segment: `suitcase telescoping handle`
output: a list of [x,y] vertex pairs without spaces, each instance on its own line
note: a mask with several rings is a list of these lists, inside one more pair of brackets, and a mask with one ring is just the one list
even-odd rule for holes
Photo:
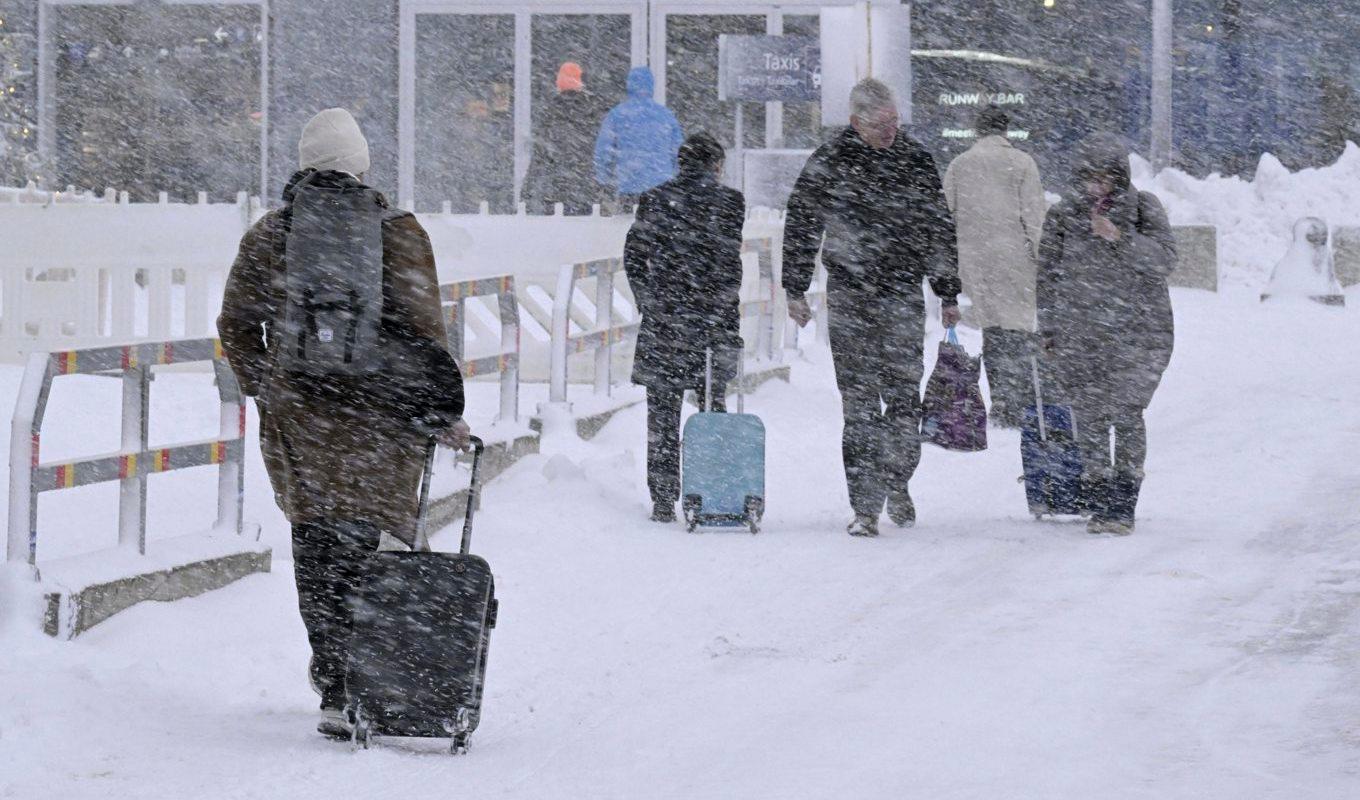
[[[706,349],[705,368],[705,391],[703,405],[703,412],[712,412],[713,374],[713,351],[710,346]],[[738,358],[737,387],[738,391],[738,414],[744,414],[744,386],[745,370],[744,359],[745,355],[744,348],[739,351]]]
[[474,514],[479,502],[481,487],[480,467],[485,447],[483,441],[475,436],[471,436],[469,440],[473,448],[473,456],[468,493],[468,499],[460,547],[460,553],[466,555],[470,550]]
[[[430,489],[437,446],[437,439],[431,435],[427,442],[424,460],[424,467],[420,492],[415,550],[428,551],[429,547],[427,527]],[[483,441],[478,437],[470,435],[469,442],[473,449],[473,456],[468,494],[468,501],[460,549],[461,554],[469,553],[474,512],[480,495],[480,464],[485,447]]]
[[1037,417],[1041,441],[1046,442],[1048,441],[1046,416],[1039,371],[1037,357],[1031,357],[1032,377],[1035,393]]

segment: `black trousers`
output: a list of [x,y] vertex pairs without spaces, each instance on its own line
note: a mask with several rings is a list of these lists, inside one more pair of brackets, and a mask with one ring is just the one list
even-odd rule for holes
[[991,397],[990,419],[998,426],[1017,428],[1023,423],[1024,408],[1034,404],[1031,365],[1031,359],[1036,353],[1036,337],[1029,332],[990,327],[983,330],[983,365],[986,371]]
[[1147,452],[1147,433],[1142,408],[1134,407],[1095,410],[1078,406],[1074,410],[1077,432],[1077,442],[1081,452],[1083,465],[1083,494],[1095,517],[1133,522],[1142,483]]
[[844,422],[842,454],[852,509],[857,516],[879,517],[890,492],[905,492],[920,460],[920,387],[923,371],[924,300],[918,289],[914,296],[871,297],[849,290],[832,291],[829,298],[829,335],[838,387],[842,398]]
[[[680,429],[684,390],[650,388],[646,390],[648,423],[648,452],[647,463],[649,491],[654,504],[674,504],[679,500],[681,487]],[[722,392],[715,392],[712,401],[712,411],[725,412],[725,399]],[[695,390],[701,399],[704,391],[699,388]]]
[[312,651],[311,680],[322,695],[321,708],[339,708],[345,705],[345,667],[352,622],[352,598],[362,577],[365,562],[378,546],[380,534],[377,527],[366,523],[343,522],[339,523],[307,523],[293,526],[292,541],[299,606]]

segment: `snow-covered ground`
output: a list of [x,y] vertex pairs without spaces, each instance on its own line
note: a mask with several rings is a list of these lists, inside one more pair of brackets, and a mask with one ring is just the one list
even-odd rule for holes
[[[768,384],[747,403],[769,426],[769,511],[764,534],[692,534],[646,522],[643,412],[626,411],[589,443],[556,436],[487,490],[474,545],[495,567],[503,610],[492,643],[485,714],[469,757],[450,758],[439,747],[402,744],[357,754],[317,736],[283,522],[272,509],[255,454],[248,512],[275,547],[275,571],[194,600],[133,608],[72,642],[52,642],[11,618],[0,642],[0,797],[506,797],[1341,798],[1360,796],[1360,474],[1354,457],[1360,444],[1360,316],[1352,309],[1258,304],[1250,292],[1177,292],[1178,351],[1149,415],[1151,453],[1138,533],[1127,539],[1090,538],[1079,524],[1033,522],[1025,513],[1016,433],[997,433],[984,454],[951,454],[928,449],[913,489],[921,515],[919,527],[868,541],[846,537],[847,504],[839,460],[839,402],[824,351],[795,363],[792,385]],[[1,406],[13,396],[13,378],[0,376]]]

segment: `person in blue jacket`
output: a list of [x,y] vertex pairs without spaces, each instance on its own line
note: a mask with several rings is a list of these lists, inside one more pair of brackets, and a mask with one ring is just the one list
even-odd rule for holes
[[639,195],[672,179],[677,173],[677,154],[683,139],[681,127],[671,111],[653,99],[654,79],[649,68],[637,67],[630,71],[627,81],[627,98],[612,109],[605,118],[596,141],[594,160],[597,180],[618,195],[622,205],[631,207]]

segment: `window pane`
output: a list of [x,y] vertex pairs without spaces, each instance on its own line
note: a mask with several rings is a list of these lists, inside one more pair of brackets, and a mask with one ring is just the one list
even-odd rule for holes
[[514,16],[506,15],[450,14],[418,15],[416,23],[415,154],[415,200],[418,211],[435,211],[448,199],[456,212],[475,212],[483,199],[495,213],[512,213],[514,206],[514,125],[513,102],[514,60]]
[[[729,148],[734,144],[735,103],[718,101],[718,38],[720,34],[763,34],[766,29],[765,17],[728,15],[687,15],[671,14],[666,19],[666,84],[667,104],[676,115],[686,136],[705,129]],[[744,141],[747,148],[765,147],[764,103],[744,103]]]
[[201,190],[218,200],[232,200],[238,191],[258,191],[260,147],[260,46],[259,11],[255,6],[138,4],[133,6],[56,6],[52,8],[56,75],[57,185],[72,184],[97,191],[109,186],[127,190],[137,200],[151,200],[161,190],[178,200],[191,200]]
[[[797,103],[784,103],[784,127],[785,147],[795,149],[812,149],[821,144],[824,138],[821,120],[821,106],[819,102],[799,102]],[[789,15],[784,17],[784,34],[791,36],[803,36],[815,38],[820,37],[820,17],[811,15]]]
[[[557,15],[539,14],[532,17],[532,124],[531,159],[521,195],[531,213],[551,213],[545,193],[553,195],[551,201],[565,203],[570,214],[574,202],[582,214],[602,198],[595,188],[592,163],[595,138],[605,113],[625,96],[626,77],[631,65],[631,17],[620,14],[598,15]],[[569,120],[559,108],[555,121],[548,110],[558,92],[555,81],[561,64],[571,61],[582,67],[583,92],[590,96],[585,103],[581,97],[571,97]]]

